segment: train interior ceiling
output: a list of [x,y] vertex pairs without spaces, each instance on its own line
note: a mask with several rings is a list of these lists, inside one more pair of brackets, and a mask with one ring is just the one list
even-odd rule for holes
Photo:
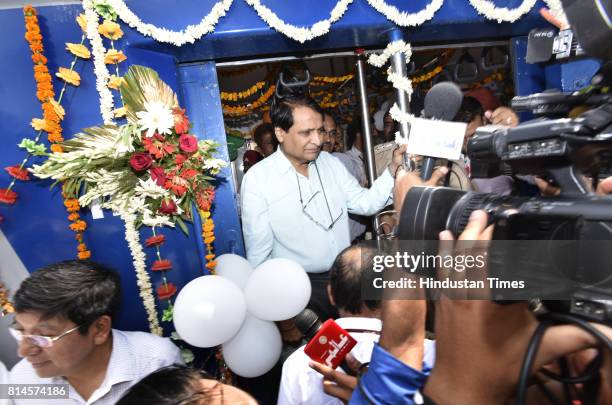
[[[323,108],[332,110],[339,119],[341,126],[346,126],[360,109],[356,72],[356,55],[350,51],[339,53],[298,57],[284,57],[273,59],[217,63],[217,69],[225,124],[229,148],[236,144],[236,138],[243,148],[249,148],[253,128],[266,120],[278,72],[286,65],[293,66],[304,63],[311,74],[309,89],[311,95]],[[458,84],[465,92],[483,86],[489,88],[503,105],[507,105],[514,94],[511,60],[507,41],[484,43],[415,47],[411,60],[407,67],[413,90],[410,106],[411,112],[418,115],[423,107],[424,96],[431,87],[438,82],[451,80]],[[366,64],[366,79],[369,109],[372,114],[394,101],[394,90],[386,75],[387,67],[379,68]],[[366,51],[366,55],[370,53],[376,51]]]

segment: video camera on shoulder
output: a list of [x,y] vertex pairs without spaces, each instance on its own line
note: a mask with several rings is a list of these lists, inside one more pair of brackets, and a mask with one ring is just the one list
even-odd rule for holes
[[[557,311],[575,314],[594,321],[612,324],[612,203],[612,196],[597,196],[592,192],[599,179],[612,175],[612,99],[605,88],[611,81],[610,62],[607,62],[588,92],[577,94],[543,93],[517,99],[512,106],[521,109],[535,109],[548,116],[566,114],[578,104],[591,108],[574,118],[540,118],[512,128],[483,127],[469,140],[467,148],[473,178],[493,177],[505,174],[542,176],[553,180],[560,189],[560,194],[554,197],[536,197],[506,196],[445,188],[413,187],[406,195],[399,222],[398,235],[400,240],[437,240],[440,231],[448,228],[455,236],[462,233],[472,212],[479,209],[488,213],[490,222],[496,226],[489,253],[489,276],[514,274],[519,279],[537,282],[539,287],[532,296],[550,300],[567,300],[567,305]],[[582,22],[585,9],[578,9],[577,2],[563,1],[571,23],[578,13]],[[492,291],[493,299],[525,299],[525,290],[514,298],[511,291]],[[602,36],[579,35],[582,31],[578,26],[579,39],[587,50],[593,49],[590,38],[601,44]],[[612,46],[612,30],[607,28],[607,50]]]

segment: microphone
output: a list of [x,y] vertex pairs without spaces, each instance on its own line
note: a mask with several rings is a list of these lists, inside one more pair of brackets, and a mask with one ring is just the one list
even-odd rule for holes
[[326,365],[334,369],[339,366],[346,373],[350,375],[356,375],[345,361],[345,357],[357,343],[354,338],[350,336],[348,332],[339,326],[333,319],[329,319],[322,324],[317,315],[311,309],[306,309],[295,317],[294,321],[296,326],[308,342],[304,349],[304,353],[313,360]]
[[[460,109],[463,98],[463,94],[460,88],[452,82],[441,82],[433,86],[426,94],[424,102],[424,106],[423,117],[437,120],[452,121]],[[424,156],[421,171],[421,176],[423,180],[430,180],[432,173],[436,158]]]

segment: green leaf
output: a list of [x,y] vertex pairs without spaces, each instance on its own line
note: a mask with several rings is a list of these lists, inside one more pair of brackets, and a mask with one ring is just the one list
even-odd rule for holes
[[179,334],[175,331],[171,333],[170,338],[172,340],[182,340],[182,338],[178,335]]
[[176,220],[176,222],[180,228],[186,236],[189,236],[188,228],[187,227],[183,220],[179,217],[177,215]]

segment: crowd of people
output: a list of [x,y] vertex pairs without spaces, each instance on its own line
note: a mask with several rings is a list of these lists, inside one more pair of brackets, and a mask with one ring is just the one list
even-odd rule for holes
[[[305,94],[282,96],[272,104],[271,123],[257,126],[253,135],[261,156],[251,160],[241,186],[242,225],[247,258],[254,268],[269,258],[284,257],[301,264],[311,280],[312,296],[308,305],[322,320],[332,318],[358,342],[346,360],[353,373],[348,374],[311,361],[298,344],[303,338],[291,319],[278,323],[285,342],[296,346],[283,365],[277,404],[462,404],[499,404],[508,402],[516,392],[522,357],[538,322],[527,303],[500,305],[487,301],[453,301],[443,298],[435,302],[435,340],[426,337],[426,321],[433,313],[425,300],[374,300],[363,297],[362,286],[370,282],[373,257],[382,253],[360,240],[365,230],[364,220],[391,205],[399,213],[407,192],[416,185],[438,186],[442,184],[502,194],[513,193],[518,179],[508,176],[470,183],[470,161],[465,155],[458,161],[441,165],[427,182],[403,168],[405,146],[395,148],[387,169],[374,180],[365,176],[363,131],[358,116],[347,128],[346,135],[333,112],[323,110]],[[240,389],[220,383],[201,371],[183,365],[179,350],[170,340],[142,332],[125,332],[112,328],[120,303],[121,287],[117,273],[92,262],[71,261],[54,264],[32,273],[14,294],[15,318],[11,333],[19,343],[20,362],[8,374],[10,384],[68,383],[71,404],[255,404],[255,398]],[[539,369],[553,366],[556,359],[571,354],[573,371],[578,373],[590,367],[600,368],[599,403],[612,403],[611,328],[600,324],[592,325],[607,341],[607,345],[583,329],[565,324],[548,328],[530,373],[533,379],[542,379]],[[476,128],[487,123],[511,126],[519,124],[512,110],[492,102],[489,93],[484,89],[467,94],[455,120],[467,123],[466,139],[473,135]],[[490,240],[493,234],[485,212],[475,210],[461,236],[442,231],[440,240]],[[385,111],[380,142],[389,141],[396,128]],[[598,193],[612,193],[612,177],[600,183]],[[530,390],[527,397],[536,404],[544,395],[543,391]],[[599,348],[603,355],[593,367],[594,348]],[[460,182],[448,181],[451,172],[460,173]],[[547,380],[552,390],[560,389],[551,378]],[[45,400],[44,404],[65,403],[60,400]],[[34,403],[16,398],[14,404]]]

